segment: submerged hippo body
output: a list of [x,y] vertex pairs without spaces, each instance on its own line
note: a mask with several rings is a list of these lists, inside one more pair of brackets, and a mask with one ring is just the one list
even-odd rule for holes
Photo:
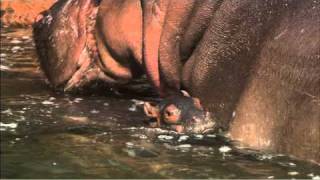
[[[167,96],[184,89],[200,99],[202,104],[214,114],[220,125],[228,127],[232,138],[250,147],[295,155],[297,157],[320,162],[320,22],[320,0],[276,0],[264,1],[246,0],[220,1],[204,0],[200,1],[194,0],[177,1],[173,0],[106,0],[99,2],[91,0],[81,0],[71,5],[76,0],[69,0],[52,7],[35,25],[34,34],[41,65],[52,84],[57,87],[62,86],[66,89],[77,88],[93,80],[102,80],[111,85],[124,84],[144,72],[160,95]],[[53,46],[53,41],[62,41],[61,36],[57,35],[58,31],[64,30],[71,21],[74,25],[63,37],[73,37],[71,41],[64,42],[62,47]],[[82,12],[87,12],[95,17],[81,22]],[[92,31],[80,31],[90,26],[90,22],[96,25]],[[44,22],[48,16],[53,16],[51,24]],[[69,15],[65,23],[58,17]],[[49,31],[50,36],[42,35]]]

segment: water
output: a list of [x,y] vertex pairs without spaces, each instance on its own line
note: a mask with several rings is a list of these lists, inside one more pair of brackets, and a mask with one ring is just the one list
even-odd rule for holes
[[[137,90],[123,90],[119,92],[115,92],[108,89],[80,95],[65,95],[51,91],[37,65],[30,29],[1,29],[1,131],[1,178],[288,178],[298,178],[315,179],[320,178],[320,166],[310,163],[296,160],[286,156],[263,153],[246,149],[235,148],[228,139],[220,135],[181,135],[165,130],[148,128],[143,122],[147,118],[143,115],[140,100],[153,99],[147,85],[137,82],[131,86]],[[142,96],[146,93],[150,97]]]

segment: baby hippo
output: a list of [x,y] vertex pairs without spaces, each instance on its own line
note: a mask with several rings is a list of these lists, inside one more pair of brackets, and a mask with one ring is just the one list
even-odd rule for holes
[[215,122],[211,116],[209,112],[204,110],[198,98],[192,97],[185,91],[181,91],[181,94],[170,96],[164,99],[160,103],[154,104],[147,101],[144,105],[144,111],[147,116],[151,118],[150,121],[150,127],[157,127],[168,126],[179,133],[205,133],[214,130]]

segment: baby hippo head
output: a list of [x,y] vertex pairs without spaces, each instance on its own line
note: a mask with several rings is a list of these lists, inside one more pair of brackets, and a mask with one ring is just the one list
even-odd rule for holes
[[210,114],[210,113],[204,110],[198,98],[191,97],[187,92],[183,91],[182,90],[182,94],[171,96],[162,100],[159,104],[155,104],[147,102],[145,103],[144,108],[145,114],[153,120],[156,120],[156,124],[150,125],[152,126],[161,127],[162,125],[171,127],[174,130],[180,133],[205,133],[214,129],[215,127],[215,123]]

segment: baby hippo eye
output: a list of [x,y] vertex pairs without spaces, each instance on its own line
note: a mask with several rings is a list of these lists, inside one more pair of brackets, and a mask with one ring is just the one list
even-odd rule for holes
[[173,104],[169,105],[165,108],[163,116],[165,117],[163,118],[166,123],[170,124],[174,124],[178,123],[178,122],[180,118],[181,112],[182,111],[178,108]]

